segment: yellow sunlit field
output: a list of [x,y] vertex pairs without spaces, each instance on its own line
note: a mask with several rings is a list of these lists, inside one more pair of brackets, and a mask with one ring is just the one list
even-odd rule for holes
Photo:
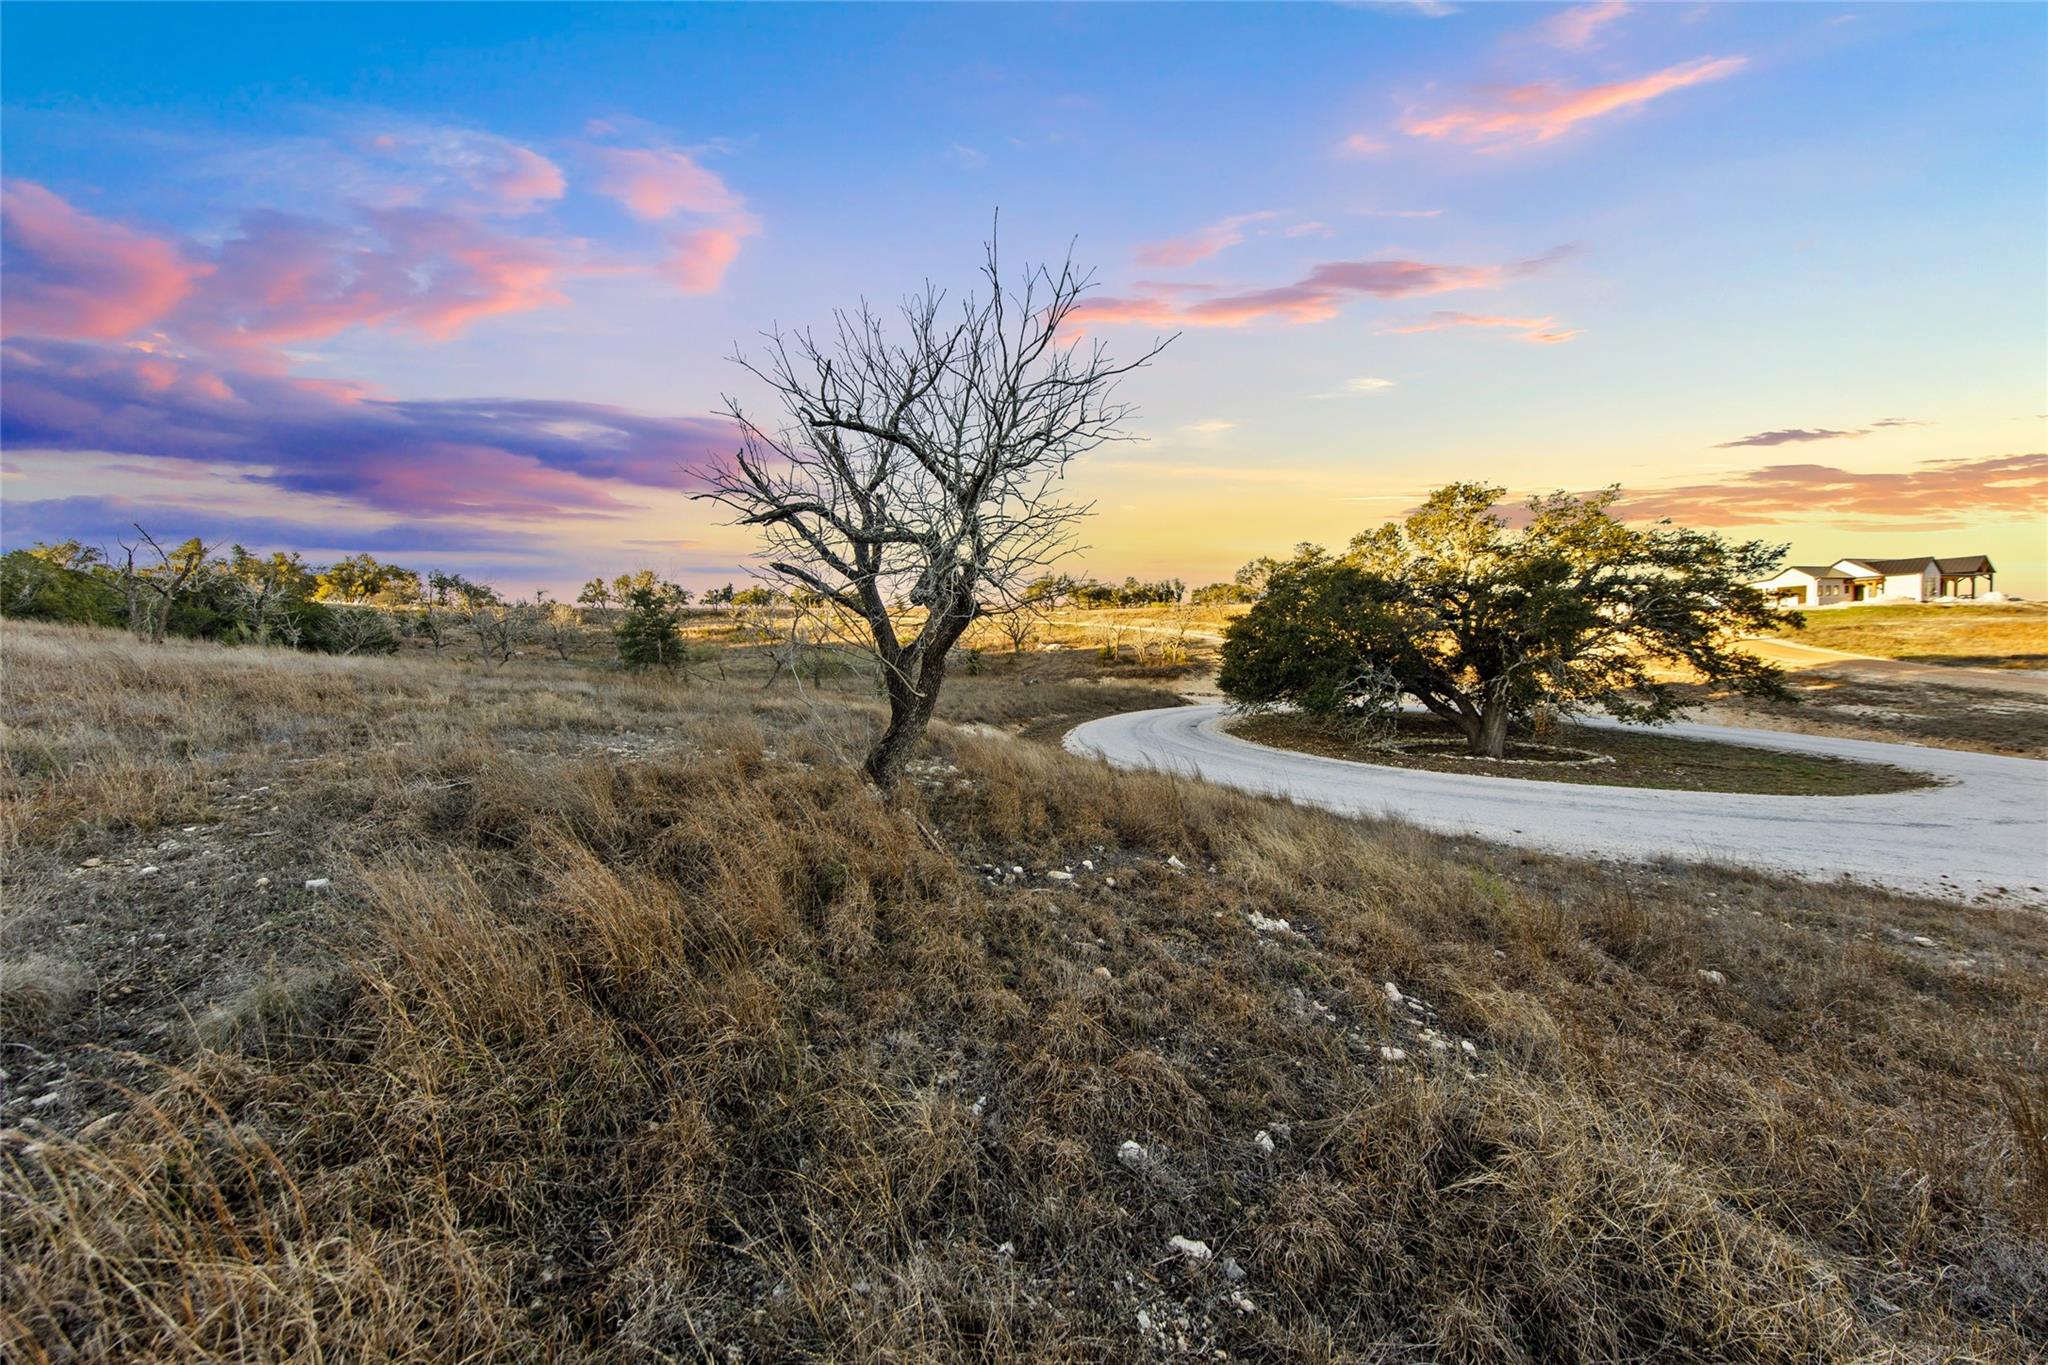
[[2014,603],[1974,605],[1884,605],[1858,606],[1806,612],[1804,627],[1784,632],[1793,641],[1852,653],[1944,665],[2048,670],[2048,603]]

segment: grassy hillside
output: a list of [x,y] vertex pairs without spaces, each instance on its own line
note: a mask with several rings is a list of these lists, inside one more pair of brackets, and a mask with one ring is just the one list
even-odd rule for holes
[[1806,612],[1804,628],[1783,632],[1788,640],[1854,653],[1945,665],[2048,669],[2048,605],[2030,603],[1965,606],[1879,605]]
[[[1121,1360],[2014,1359],[2048,1345],[2048,980],[2039,918],[1712,871],[1597,867],[1296,810],[1156,775],[1119,775],[1028,741],[945,727],[900,808],[875,799],[848,767],[877,718],[856,693],[709,681],[686,687],[560,667],[296,656],[11,625],[5,629],[4,1133],[0,1162],[0,1355],[12,1359]],[[951,693],[953,718],[1012,729],[1149,700],[1143,685],[990,664]]]

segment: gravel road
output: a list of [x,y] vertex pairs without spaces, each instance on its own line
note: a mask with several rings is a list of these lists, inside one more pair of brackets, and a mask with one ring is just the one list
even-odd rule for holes
[[1694,723],[1673,723],[1664,734],[1889,764],[1934,775],[1945,785],[1900,793],[1817,797],[1710,793],[1568,784],[1409,770],[1271,749],[1224,734],[1225,706],[1201,705],[1126,713],[1086,722],[1065,736],[1066,749],[1120,766],[1178,772],[1246,791],[1281,796],[1349,815],[1387,816],[1434,829],[1571,854],[1638,860],[1663,858],[1736,864],[1818,880],[1845,878],[1913,894],[2048,907],[2048,762],[1981,753]]

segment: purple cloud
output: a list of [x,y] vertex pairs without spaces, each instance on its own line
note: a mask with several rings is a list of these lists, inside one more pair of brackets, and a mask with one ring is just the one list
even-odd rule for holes
[[1770,447],[1786,444],[1853,438],[1868,434],[1866,430],[1806,429],[1781,429],[1756,434],[1717,444],[1715,448]]
[[727,422],[713,418],[658,418],[603,404],[514,399],[384,400],[349,385],[204,366],[188,359],[135,350],[20,338],[2,348],[7,381],[0,393],[0,443],[8,448],[127,454],[233,466],[284,490],[337,496],[369,508],[421,517],[488,515],[513,519],[615,515],[632,509],[617,486],[675,489],[736,442]]
[[198,536],[209,544],[238,543],[263,553],[276,548],[313,554],[362,552],[453,557],[466,564],[481,555],[504,561],[524,561],[538,558],[530,542],[492,530],[443,525],[428,528],[403,522],[356,528],[277,517],[228,514],[203,506],[112,496],[73,496],[25,501],[10,500],[0,530],[0,549],[14,550],[38,542],[75,538],[87,544],[111,547],[121,540],[134,540],[138,521],[161,539]]
[[1719,443],[1714,448],[1764,447],[1829,440],[1859,438],[1879,429],[1923,426],[1929,423],[1912,419],[1891,417],[1874,421],[1864,428],[1850,429],[1783,429],[1758,433],[1731,441]]

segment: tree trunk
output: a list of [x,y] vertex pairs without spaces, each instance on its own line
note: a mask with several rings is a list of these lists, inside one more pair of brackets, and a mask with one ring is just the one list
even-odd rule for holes
[[1473,756],[1496,759],[1505,758],[1505,748],[1511,712],[1504,680],[1496,680],[1486,685],[1481,695],[1479,723],[1475,730],[1468,730],[1468,753]]
[[904,763],[926,731],[934,710],[945,669],[943,654],[913,671],[890,667],[885,673],[890,712],[889,723],[864,764],[865,776],[884,792],[892,791],[899,781]]
[[1469,752],[1474,756],[1496,759],[1504,758],[1510,711],[1504,703],[1488,705],[1483,712],[1477,732],[1469,741]]
[[867,777],[884,792],[894,791],[904,764],[928,728],[945,675],[949,652],[976,615],[972,598],[933,608],[919,639],[909,647],[896,651],[894,659],[882,655],[886,690],[890,706],[890,722],[863,766]]

